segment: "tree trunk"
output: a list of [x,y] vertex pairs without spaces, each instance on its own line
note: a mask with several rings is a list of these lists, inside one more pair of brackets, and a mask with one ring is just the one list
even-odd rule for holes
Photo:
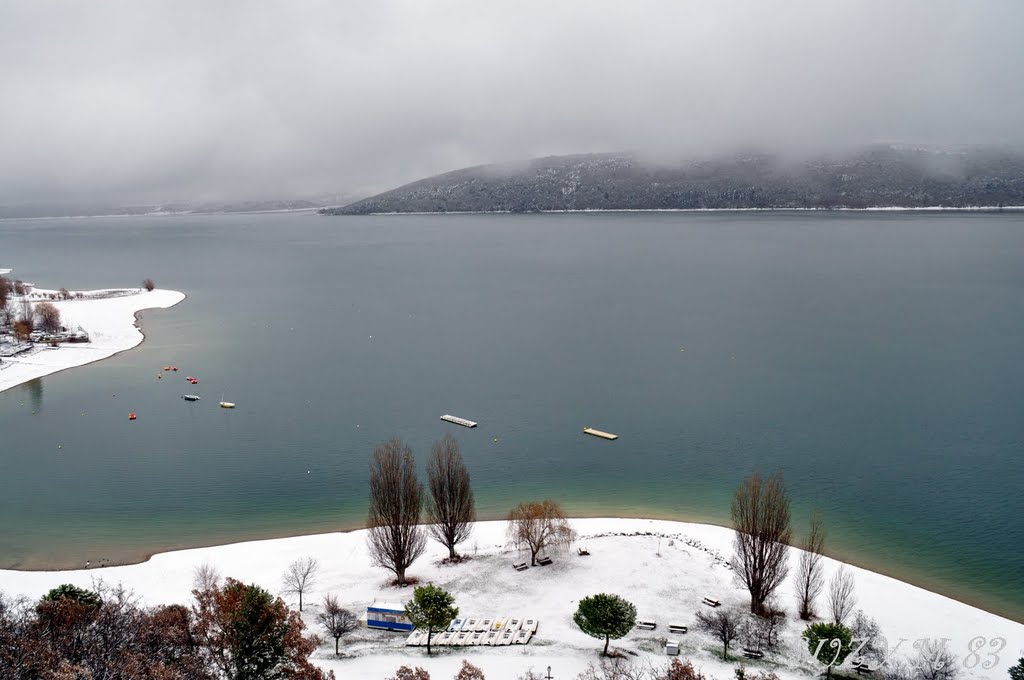
[[539,549],[535,549],[531,548],[531,566],[536,567],[536,556]]
[[431,653],[431,645],[430,647],[432,632],[432,627],[428,627],[427,649],[428,657]]
[[728,643],[724,643],[723,654],[723,661],[727,661],[728,659],[728,653],[727,655],[728,649]]
[[405,584],[405,568],[401,569],[396,569],[395,571],[396,575],[396,579],[399,587],[403,587]]
[[339,653],[339,642],[340,638],[336,637],[335,639],[336,643],[336,657]]
[[457,556],[454,544],[452,544],[449,548],[450,552],[449,557],[450,560],[455,560]]
[[303,610],[303,607],[302,592],[300,589],[298,593],[299,597],[299,602],[300,614]]
[[610,636],[606,636],[606,642],[603,653],[602,654],[603,656],[607,656],[607,653],[610,640]]

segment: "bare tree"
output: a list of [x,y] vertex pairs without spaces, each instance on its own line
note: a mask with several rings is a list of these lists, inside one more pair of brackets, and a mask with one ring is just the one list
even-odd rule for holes
[[576,535],[559,504],[550,499],[546,499],[542,502],[521,503],[508,514],[508,537],[518,547],[527,546],[531,553],[531,565],[536,566],[536,555],[547,546],[568,546],[575,540]]
[[826,537],[824,519],[820,512],[814,511],[811,515],[809,533],[801,546],[802,550],[799,560],[796,578],[796,585],[799,615],[801,619],[808,620],[814,616],[814,601],[824,588],[823,553]]
[[415,667],[415,669],[403,665],[396,670],[395,675],[386,680],[430,680],[429,672],[421,667]]
[[35,306],[34,313],[39,322],[40,329],[50,332],[54,332],[60,328],[61,315],[59,310],[52,304],[48,302],[41,302]]
[[154,290],[155,286],[154,281],[150,278],[146,278],[143,282],[143,287],[148,291]]
[[211,562],[204,562],[193,569],[193,590],[201,591],[209,591],[219,587],[221,576],[216,567]]
[[418,481],[411,449],[397,438],[384,443],[376,448],[371,461],[369,478],[370,500],[368,519],[368,547],[374,563],[391,571],[395,574],[398,585],[406,585],[405,572],[424,551],[426,539],[424,530],[419,524],[424,494],[423,485]]
[[920,680],[954,680],[959,674],[958,659],[951,651],[945,641],[935,648],[926,643],[920,649],[919,655],[910,663],[915,673],[914,677]]
[[470,475],[464,464],[457,440],[449,433],[433,446],[427,469],[429,496],[426,500],[426,514],[431,536],[449,549],[449,559],[456,559],[456,545],[467,539],[472,529],[472,523],[476,518],[474,497],[470,482]]
[[19,342],[27,341],[33,330],[32,322],[23,318],[19,318],[14,324],[14,328],[15,336]]
[[699,628],[710,633],[723,643],[723,660],[727,660],[729,645],[739,634],[743,617],[740,612],[726,608],[720,608],[709,613],[698,612],[696,616]]
[[283,580],[286,593],[296,593],[299,598],[299,611],[303,612],[303,594],[314,584],[319,566],[319,561],[311,556],[305,556],[292,562],[283,576]]
[[836,624],[844,624],[845,620],[852,611],[856,603],[854,579],[852,573],[846,570],[845,565],[841,565],[838,571],[834,574],[829,586],[829,602],[833,620]]
[[731,514],[733,526],[735,530],[734,547],[735,551],[731,561],[734,571],[747,587],[751,597],[750,611],[756,614],[760,614],[768,597],[781,585],[788,572],[787,545],[790,539],[790,503],[781,475],[775,475],[764,481],[756,472],[738,488],[732,503]]
[[766,603],[763,611],[760,616],[747,617],[746,621],[741,625],[741,634],[747,646],[756,649],[775,649],[779,642],[779,633],[785,622],[784,612],[777,605],[777,601],[771,597]]
[[6,278],[0,275],[0,310],[6,307],[11,291],[10,284]]
[[322,610],[317,616],[317,621],[322,626],[329,636],[334,638],[336,643],[335,654],[339,655],[339,641],[342,636],[356,629],[358,625],[358,618],[354,612],[342,607],[334,594],[328,594],[322,599]]
[[486,680],[484,673],[480,668],[472,664],[467,660],[463,659],[460,669],[454,678],[454,680]]

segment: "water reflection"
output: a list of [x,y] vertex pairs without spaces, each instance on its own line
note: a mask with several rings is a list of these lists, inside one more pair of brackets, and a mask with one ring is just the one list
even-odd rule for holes
[[18,392],[16,393],[24,399],[27,399],[30,403],[32,410],[37,413],[42,410],[43,398],[43,378],[36,378],[17,386]]

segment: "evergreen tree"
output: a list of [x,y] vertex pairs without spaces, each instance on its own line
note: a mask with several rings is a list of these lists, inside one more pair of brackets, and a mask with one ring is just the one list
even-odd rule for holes
[[819,663],[826,665],[827,677],[830,677],[831,669],[842,664],[854,648],[852,631],[844,625],[837,623],[816,623],[807,627],[802,637],[807,641],[809,651]]
[[427,641],[427,653],[430,654],[430,644],[433,633],[444,631],[454,618],[458,616],[458,608],[454,606],[454,597],[442,588],[432,585],[426,585],[415,588],[413,598],[406,606],[406,615],[417,628],[426,629],[428,634]]
[[603,593],[584,598],[580,601],[577,611],[574,616],[574,622],[587,634],[598,639],[605,638],[605,645],[602,655],[606,656],[610,639],[619,639],[628,633],[635,625],[636,617],[636,609],[634,605],[626,600],[616,595]]

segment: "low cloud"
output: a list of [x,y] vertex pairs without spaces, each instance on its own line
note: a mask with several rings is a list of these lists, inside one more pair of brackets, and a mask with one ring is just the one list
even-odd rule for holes
[[1024,4],[1013,2],[734,2],[406,2],[383,3],[66,3],[5,3],[0,9],[0,202],[65,199],[166,201],[366,193],[466,165],[554,154],[634,149],[669,157],[695,155],[751,146],[810,151],[866,142],[953,143],[1022,143],[1024,92],[1017,84],[1024,49],[1017,33],[1024,20]]

